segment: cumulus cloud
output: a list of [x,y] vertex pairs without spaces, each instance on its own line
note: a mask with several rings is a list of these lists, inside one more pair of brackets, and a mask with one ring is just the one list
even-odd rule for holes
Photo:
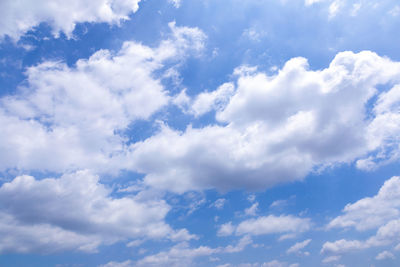
[[346,205],[343,211],[344,214],[337,217],[330,221],[328,225],[328,229],[339,227],[343,228],[348,227],[353,227],[357,230],[360,231],[377,228],[378,227],[393,219],[397,219],[400,214],[400,177],[392,177],[384,183],[384,184],[380,189],[377,195],[361,199],[354,203]]
[[223,209],[224,205],[225,205],[227,200],[223,198],[219,198],[221,199],[217,199],[211,206],[212,206],[219,210],[222,209]]
[[94,23],[103,22],[114,24],[119,24],[121,20],[125,20],[129,19],[129,14],[138,10],[140,0],[114,0],[110,1],[104,0],[85,1],[77,0],[66,1],[58,0],[53,1],[39,0],[35,1],[25,0],[19,1],[5,0],[0,2],[0,38],[7,35],[12,38],[17,39],[25,33],[41,23],[47,23],[52,27],[53,34],[57,36],[60,32],[64,32],[67,36],[71,36],[76,24],[86,22]]
[[343,210],[344,214],[335,218],[328,224],[327,228],[354,228],[359,231],[364,231],[372,229],[377,229],[376,234],[365,240],[349,240],[343,239],[332,242],[326,242],[323,246],[321,252],[343,253],[350,251],[360,250],[387,245],[400,241],[400,221],[398,217],[400,213],[400,206],[398,201],[400,189],[400,177],[392,177],[384,183],[376,196],[362,199],[352,204],[348,204]]
[[234,245],[229,245],[225,247],[212,248],[207,246],[202,246],[195,248],[190,247],[187,242],[183,242],[174,246],[169,250],[160,252],[156,254],[147,256],[140,260],[136,262],[133,266],[137,267],[144,266],[192,266],[195,259],[200,257],[209,256],[216,254],[225,253],[235,253],[243,251],[252,241],[249,236],[244,236]]
[[152,48],[133,42],[125,42],[118,52],[103,50],[97,51],[88,59],[80,59],[72,68],[61,62],[47,62],[28,68],[26,84],[20,87],[18,93],[0,98],[0,122],[7,127],[0,134],[0,170],[14,169],[64,172],[64,170],[89,168],[102,172],[115,172],[128,166],[126,141],[129,141],[123,133],[135,120],[148,119],[157,111],[169,103],[170,97],[155,73],[163,68],[165,61],[169,64],[179,64],[188,53],[197,53],[202,49],[205,36],[198,28],[177,27],[174,23],[170,23],[171,34],[157,46]]
[[323,259],[322,262],[323,263],[330,263],[339,261],[341,258],[341,256],[337,255],[333,255],[335,256],[330,256]]
[[[177,247],[181,246],[183,247],[187,246],[181,244],[167,252],[163,252],[155,255],[163,257],[159,259],[156,259],[152,256],[147,257],[140,261],[135,263],[129,260],[122,262],[116,262],[112,261],[104,265],[100,265],[99,267],[129,267],[152,266],[194,266],[194,260],[199,257],[205,256],[208,254],[212,254],[216,251],[211,251],[205,248],[208,247],[201,247],[194,249],[181,250]],[[276,260],[271,261],[262,263],[252,263],[232,264],[228,263],[222,264],[217,265],[217,267],[297,267],[301,266],[297,263],[292,264]],[[176,257],[175,255],[177,251],[185,252],[189,252],[186,257],[183,255]],[[181,262],[177,262],[177,260],[181,260]]]
[[222,224],[219,228],[218,232],[217,233],[218,236],[228,236],[233,234],[235,230],[235,226],[231,223],[233,222],[227,222],[229,223]]
[[[133,164],[139,172],[146,174],[144,181],[147,185],[177,192],[210,188],[225,190],[240,188],[259,190],[280,183],[303,179],[308,173],[327,166],[358,161],[357,166],[364,169],[369,169],[398,159],[399,149],[399,118],[397,93],[399,80],[400,64],[371,52],[365,51],[360,53],[340,52],[326,69],[313,71],[309,69],[305,58],[295,58],[287,62],[277,75],[269,76],[254,69],[240,70],[234,71],[238,77],[233,95],[222,109],[217,110],[216,117],[218,124],[199,128],[188,127],[185,131],[177,131],[164,125],[156,135],[132,146]],[[381,83],[392,87],[386,92],[380,92],[377,88]],[[384,95],[391,94],[390,98]]]
[[307,240],[302,241],[304,242],[299,242],[295,244],[287,250],[288,255],[289,254],[294,253],[298,253],[307,246],[308,246],[311,241],[311,239],[307,239]]
[[258,202],[256,202],[251,205],[253,206],[249,206],[251,207],[245,209],[244,214],[245,212],[245,215],[251,216],[255,216],[258,210],[258,204],[259,206]]
[[0,220],[1,228],[0,252],[11,252],[26,253],[33,252],[48,253],[65,250],[78,250],[86,252],[95,252],[98,246],[102,244],[111,244],[118,241],[141,238],[148,239],[157,239],[164,238],[174,240],[189,240],[196,237],[189,234],[186,229],[174,231],[165,223],[164,219],[170,208],[163,200],[150,200],[144,201],[135,196],[119,198],[110,197],[111,190],[105,186],[99,183],[99,177],[87,171],[80,171],[75,173],[66,174],[57,179],[53,178],[38,180],[31,176],[20,176],[0,187]]
[[343,239],[333,242],[328,242],[324,243],[322,248],[321,253],[331,252],[332,253],[343,253],[351,251],[359,250],[367,248],[371,247],[370,246],[370,245],[358,240],[348,240]]
[[285,215],[279,216],[270,215],[268,216],[262,216],[242,221],[242,222],[235,226],[231,222],[221,225],[217,235],[224,236],[230,235],[234,233],[237,235],[262,235],[271,234],[292,233],[294,234],[304,232],[309,230],[311,226],[311,221],[307,218],[300,218],[289,215]]
[[380,253],[376,256],[376,258],[374,259],[378,260],[393,259],[395,259],[394,255],[390,252],[388,251],[384,251]]
[[204,92],[198,95],[193,99],[186,95],[186,90],[184,90],[174,98],[173,102],[179,107],[186,113],[194,115],[196,117],[200,116],[212,110],[220,110],[224,108],[233,94],[234,92],[234,87],[231,83],[227,83],[220,86],[217,90],[210,92]]
[[375,247],[386,246],[396,242],[400,242],[400,219],[395,219],[397,220],[392,220],[379,227],[375,235],[372,236],[365,240],[348,240],[344,239],[338,240],[334,242],[325,242],[322,248],[321,253],[327,252],[338,253],[345,253],[353,251],[362,250]]
[[134,266],[190,266],[194,259],[204,256],[209,256],[221,251],[217,248],[212,248],[205,246],[201,246],[197,248],[190,248],[187,243],[180,243],[169,250],[165,251],[152,255],[147,256],[137,262],[136,262]]

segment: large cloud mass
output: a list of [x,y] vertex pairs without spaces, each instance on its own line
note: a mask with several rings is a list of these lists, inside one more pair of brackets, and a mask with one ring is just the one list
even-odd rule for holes
[[197,52],[202,49],[205,36],[198,28],[178,27],[170,23],[171,34],[156,47],[152,48],[133,42],[126,42],[118,52],[100,50],[87,59],[80,60],[72,68],[61,62],[45,62],[27,69],[27,81],[16,94],[0,98],[0,125],[8,125],[0,133],[0,171],[15,168],[23,170],[55,171],[60,172],[73,169],[93,169],[99,172],[114,172],[127,167],[126,146],[124,145],[127,140],[123,133],[132,122],[139,119],[146,119],[168,103],[169,96],[156,72],[161,72],[166,60],[169,65],[179,63],[191,51]]
[[323,245],[322,252],[339,253],[365,249],[393,244],[395,242],[400,242],[400,222],[399,218],[400,210],[400,204],[399,200],[400,194],[400,177],[395,176],[386,181],[379,191],[377,195],[361,199],[354,203],[346,205],[343,211],[344,214],[337,217],[330,221],[328,225],[328,229],[337,228],[354,228],[358,231],[366,231],[372,229],[377,229],[376,234],[365,240],[352,240],[342,239],[331,242],[327,242]]
[[[235,188],[262,189],[279,183],[300,180],[313,170],[337,164],[356,162],[359,168],[370,169],[397,159],[399,152],[400,115],[398,109],[399,99],[400,64],[367,51],[356,54],[349,52],[339,53],[326,69],[314,71],[309,69],[305,58],[295,58],[289,61],[285,65],[276,75],[270,76],[251,68],[244,67],[236,70],[237,78],[235,91],[222,108],[218,106],[216,117],[218,124],[200,128],[189,127],[183,132],[176,131],[164,125],[159,134],[133,146],[133,162],[137,170],[146,174],[145,181],[149,185],[178,192],[194,189],[216,188],[225,190]],[[192,102],[181,94],[179,104]],[[213,94],[209,93],[208,103],[214,101]],[[377,88],[390,88],[383,92]]]

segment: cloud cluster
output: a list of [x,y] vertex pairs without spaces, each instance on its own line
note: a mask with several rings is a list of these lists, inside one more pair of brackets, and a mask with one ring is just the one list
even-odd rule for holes
[[57,0],[53,1],[39,0],[35,1],[25,0],[19,1],[5,0],[0,2],[0,39],[6,35],[14,39],[18,39],[23,34],[42,23],[47,23],[51,26],[53,34],[57,36],[61,32],[65,33],[67,36],[71,37],[76,24],[85,22],[94,23],[99,23],[103,22],[111,24],[118,24],[121,20],[125,20],[129,19],[129,14],[138,11],[140,0],[92,0],[88,1],[74,0],[67,1]]
[[120,267],[124,266],[129,267],[156,266],[194,266],[195,260],[202,257],[211,256],[216,254],[227,253],[235,253],[243,251],[247,246],[253,242],[249,236],[243,236],[234,246],[230,245],[223,247],[212,248],[207,246],[192,247],[186,242],[182,242],[172,247],[168,250],[164,251],[154,254],[146,256],[138,261],[134,262],[130,260],[123,262],[110,262],[100,267]]
[[337,217],[330,221],[328,225],[328,229],[341,227],[339,228],[353,227],[359,231],[374,229],[380,226],[391,220],[399,218],[400,212],[400,177],[393,177],[386,181],[379,191],[377,195],[361,199],[354,203],[346,205],[343,211],[344,214]]
[[[359,168],[368,170],[398,159],[399,151],[400,115],[398,111],[399,99],[400,63],[367,51],[356,54],[351,52],[338,53],[327,69],[311,71],[305,58],[294,58],[287,62],[277,75],[269,76],[252,68],[239,68],[234,72],[238,76],[233,94],[230,83],[215,91],[201,94],[192,102],[191,110],[193,114],[200,115],[209,110],[220,96],[224,99],[216,110],[216,124],[200,128],[189,127],[182,133],[164,125],[158,134],[132,146],[132,161],[137,171],[146,174],[144,181],[147,185],[176,192],[214,188],[225,190],[236,188],[244,188],[252,190],[260,190],[280,183],[301,180],[312,171],[338,164],[355,162]],[[184,103],[186,98],[181,95],[179,103]],[[388,91],[382,91],[382,85],[389,87]]]
[[27,253],[32,252],[47,253],[65,250],[77,250],[94,253],[100,244],[111,244],[119,241],[140,238],[163,238],[174,239],[176,235],[182,235],[182,231],[186,233],[183,237],[193,238],[184,230],[175,232],[165,223],[164,219],[170,208],[163,200],[153,200],[143,201],[135,197],[114,198],[110,196],[112,190],[99,183],[99,177],[87,171],[81,171],[74,173],[66,174],[57,179],[53,178],[38,180],[31,176],[20,176],[0,187],[0,220],[1,228],[0,253],[9,252]]
[[328,229],[335,228],[353,228],[359,231],[364,231],[373,229],[377,229],[376,234],[365,240],[349,240],[343,239],[332,242],[326,242],[323,246],[321,252],[343,253],[351,251],[367,249],[373,247],[383,246],[392,244],[396,242],[400,242],[400,220],[398,219],[400,212],[400,177],[393,177],[387,180],[381,188],[376,196],[364,198],[352,204],[347,204],[343,211],[344,214],[333,219],[328,225]]
[[247,219],[241,222],[237,225],[234,225],[230,222],[221,225],[218,231],[218,236],[228,236],[233,234],[240,235],[254,235],[283,234],[293,234],[293,235],[307,231],[310,229],[312,224],[310,219],[306,218],[301,218],[290,215],[284,215],[278,216],[270,215],[268,216],[260,216],[256,218]]
[[20,87],[18,93],[0,98],[0,123],[7,126],[0,134],[0,171],[11,169],[64,172],[62,171],[74,169],[93,169],[99,172],[116,172],[129,166],[127,140],[124,132],[135,120],[147,119],[158,110],[168,104],[170,97],[155,72],[161,72],[167,60],[169,65],[179,64],[183,58],[192,52],[196,53],[200,51],[204,44],[205,35],[197,28],[179,27],[170,22],[171,34],[156,47],[152,48],[133,42],[125,42],[118,52],[103,50],[97,51],[88,59],[80,59],[72,68],[61,62],[47,62],[28,68],[26,85]]

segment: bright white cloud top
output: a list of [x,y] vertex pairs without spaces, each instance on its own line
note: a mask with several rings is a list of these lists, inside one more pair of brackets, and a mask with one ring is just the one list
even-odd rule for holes
[[[366,51],[356,54],[349,52],[339,53],[326,69],[314,71],[310,69],[305,58],[296,58],[288,61],[276,75],[269,76],[253,69],[241,68],[236,70],[237,79],[235,91],[223,107],[216,110],[216,118],[222,125],[212,125],[202,128],[189,127],[183,132],[176,131],[164,125],[159,134],[132,146],[132,159],[137,170],[146,174],[145,183],[151,186],[176,192],[212,188],[227,190],[236,188],[263,189],[280,183],[303,179],[309,173],[318,169],[339,164],[355,162],[360,169],[368,169],[397,159],[399,151],[400,117],[397,106],[400,102],[398,98],[400,68],[400,64],[370,52]],[[227,89],[233,86],[228,84],[221,87],[214,92],[197,96],[191,109],[197,114],[199,98],[207,99],[207,103],[213,103],[220,94],[226,98]],[[378,85],[386,85],[390,87],[389,91],[381,92],[377,89]],[[372,109],[368,106],[377,97]],[[212,104],[202,104],[206,107]]]
[[97,52],[86,60],[79,60],[72,69],[62,62],[44,62],[27,70],[28,85],[20,87],[18,95],[3,97],[0,101],[0,122],[8,127],[1,134],[0,170],[6,170],[12,168],[61,172],[71,169],[92,169],[98,172],[115,172],[130,167],[129,150],[125,144],[127,138],[117,133],[124,130],[135,120],[146,119],[168,103],[170,97],[159,79],[155,78],[154,72],[161,69],[164,61],[173,60],[179,62],[188,52],[201,50],[204,34],[196,28],[177,27],[171,22],[170,27],[172,32],[170,38],[163,41],[155,49],[133,42],[125,42],[119,52],[103,50]]

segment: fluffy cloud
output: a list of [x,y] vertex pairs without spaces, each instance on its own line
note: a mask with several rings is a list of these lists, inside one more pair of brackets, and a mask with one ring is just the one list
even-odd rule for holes
[[186,95],[186,90],[184,90],[178,95],[174,98],[173,102],[179,107],[186,113],[194,115],[196,117],[200,116],[212,110],[219,110],[223,108],[227,103],[234,92],[234,87],[232,83],[227,83],[220,86],[217,90],[210,92],[204,92],[198,95],[193,99]]
[[393,254],[390,252],[388,251],[384,251],[380,253],[376,256],[377,261],[378,260],[393,259],[395,258]]
[[379,227],[375,235],[372,236],[365,240],[348,240],[344,239],[338,240],[334,242],[328,242],[324,243],[322,248],[321,253],[327,252],[336,253],[345,253],[353,251],[362,250],[375,247],[386,246],[396,242],[400,242],[400,220],[392,220]]
[[280,216],[268,215],[270,216],[260,217],[254,218],[243,221],[236,226],[233,226],[231,222],[221,225],[217,235],[224,236],[229,235],[235,233],[238,235],[259,235],[289,233],[299,233],[304,232],[309,230],[311,226],[311,221],[307,218],[300,218],[289,215],[284,215]]
[[[337,164],[357,162],[357,166],[364,169],[370,169],[378,165],[397,160],[399,152],[399,126],[400,117],[397,107],[399,86],[392,86],[399,82],[400,64],[370,52],[353,53],[345,52],[338,54],[327,69],[313,71],[309,69],[305,58],[295,58],[287,62],[277,75],[270,76],[250,68],[241,68],[234,72],[238,77],[234,93],[225,104],[217,109],[216,118],[219,123],[202,128],[189,127],[183,132],[176,131],[164,125],[158,134],[132,146],[134,165],[138,171],[146,174],[145,183],[152,186],[177,192],[196,189],[215,188],[222,190],[237,188],[255,189],[259,190],[280,183],[302,179],[313,170]],[[393,87],[386,92],[380,92],[376,87],[383,84]],[[207,97],[214,100],[213,93],[206,93]]]
[[177,27],[174,23],[170,23],[171,35],[154,49],[134,42],[125,42],[120,51],[99,50],[88,59],[79,60],[73,68],[61,62],[46,62],[28,69],[26,85],[20,87],[18,93],[0,99],[0,123],[7,126],[0,134],[0,171],[15,168],[25,170],[47,170],[59,172],[72,169],[95,169],[99,171],[115,172],[128,167],[126,142],[130,141],[124,136],[124,132],[133,121],[140,119],[146,119],[168,103],[170,98],[154,72],[161,70],[166,60],[170,64],[178,64],[190,51],[197,52],[202,49],[205,36],[198,28]]
[[364,231],[372,229],[377,229],[376,234],[363,241],[359,240],[349,240],[343,239],[332,242],[326,242],[323,246],[321,252],[343,253],[350,251],[367,249],[373,247],[385,246],[400,241],[400,221],[398,217],[400,213],[400,204],[398,200],[400,195],[400,177],[392,177],[384,183],[376,196],[362,199],[352,204],[348,204],[343,210],[344,214],[333,219],[327,226],[328,229],[341,227],[342,228],[354,228],[359,231]]
[[174,231],[165,223],[164,219],[170,208],[163,200],[142,201],[136,197],[111,198],[110,189],[99,183],[99,177],[87,171],[80,171],[75,173],[67,174],[58,179],[51,178],[38,180],[30,176],[20,176],[0,187],[0,220],[1,228],[0,252],[14,252],[23,253],[34,252],[49,253],[64,250],[77,250],[94,253],[100,244],[111,244],[121,240],[126,240],[138,238],[163,238],[187,240],[194,238],[186,230]]
[[244,215],[255,216],[258,210],[258,204],[259,206],[258,202],[256,202],[251,205],[253,206],[249,206],[251,207],[245,209],[244,213],[246,214]]
[[216,248],[212,248],[204,246],[201,246],[197,248],[190,248],[187,243],[181,243],[168,250],[170,251],[161,252],[157,254],[148,256],[138,261],[134,266],[180,266],[190,266],[194,259],[204,256],[209,256],[216,253],[220,251],[220,250]]
[[333,219],[328,225],[328,229],[336,227],[353,227],[357,230],[362,231],[379,227],[391,220],[399,217],[400,213],[400,177],[392,177],[391,179],[387,180],[381,188],[376,196],[364,198],[354,203],[346,205],[343,211],[344,214]]
[[355,240],[348,240],[342,239],[334,242],[328,242],[324,243],[322,248],[321,253],[331,252],[332,253],[341,253],[368,248],[371,247],[365,243],[361,241]]
[[330,263],[339,261],[341,258],[341,256],[335,255],[336,256],[331,256],[327,257],[322,260],[322,263]]
[[223,209],[223,208],[226,203],[226,199],[222,198],[218,199],[210,206],[212,206],[219,210]]
[[159,253],[147,256],[135,262],[129,260],[124,262],[110,262],[105,265],[102,265],[102,267],[117,267],[124,266],[130,267],[153,266],[194,266],[194,263],[197,258],[223,253],[235,253],[243,251],[252,241],[249,236],[244,236],[234,245],[229,245],[225,247],[221,247],[213,248],[206,246],[202,246],[195,248],[190,247],[188,243],[186,242],[179,243],[168,250],[159,252]]
[[311,239],[308,239],[302,242],[299,242],[295,244],[287,250],[288,255],[289,254],[293,253],[297,253],[299,252],[307,246],[308,246],[311,241]]
[[229,223],[222,224],[219,228],[218,232],[217,233],[218,236],[228,236],[233,234],[235,230],[235,226],[231,223],[233,222],[227,222]]
[[85,1],[77,0],[66,1],[58,0],[53,1],[39,0],[33,2],[29,0],[16,1],[10,0],[5,0],[0,2],[0,38],[6,35],[16,39],[42,22],[48,23],[51,27],[54,34],[58,35],[62,30],[67,36],[71,36],[76,24],[84,22],[104,22],[112,24],[117,24],[122,20],[129,19],[129,14],[138,10],[140,0],[114,0],[110,1],[104,0]]

